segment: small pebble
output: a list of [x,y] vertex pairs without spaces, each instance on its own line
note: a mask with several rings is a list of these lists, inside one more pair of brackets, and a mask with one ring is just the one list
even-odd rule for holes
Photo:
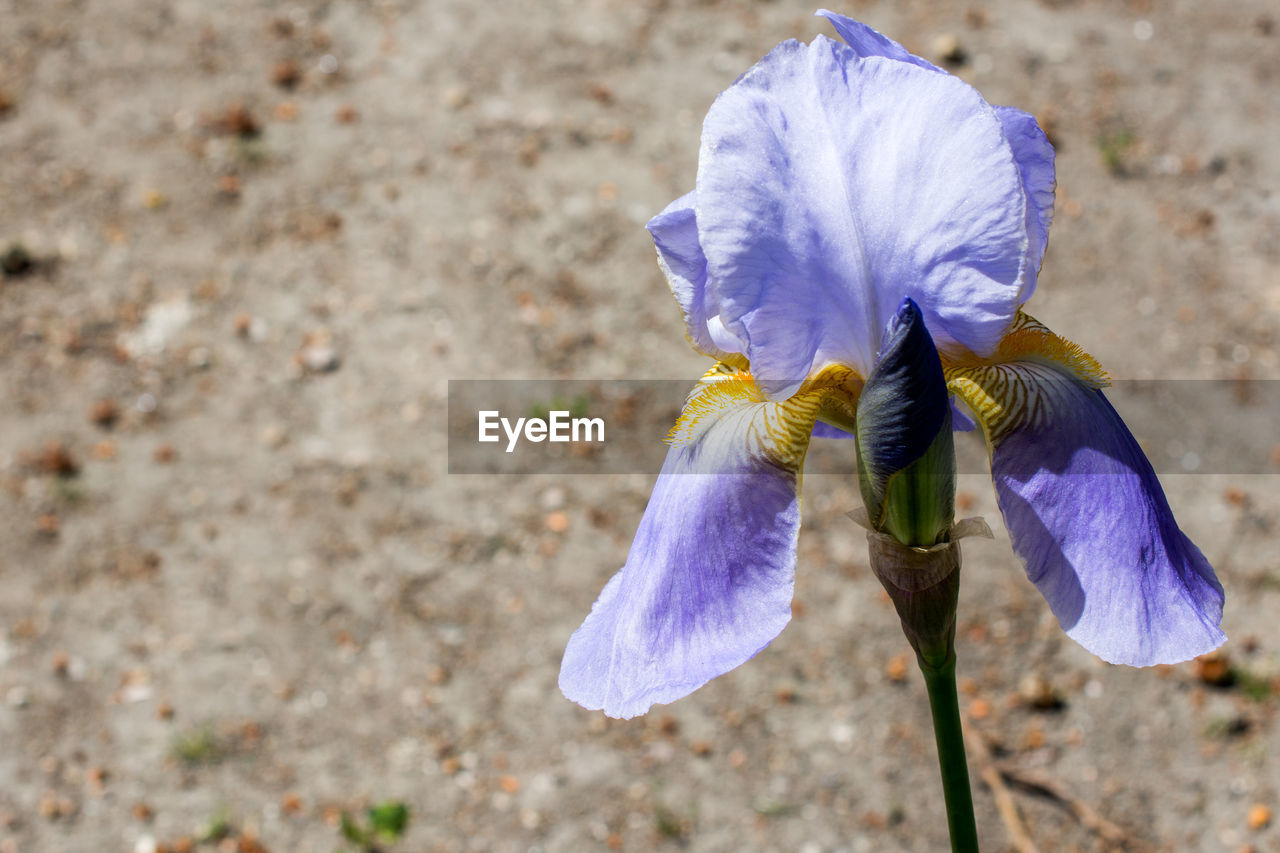
[[292,89],[300,82],[302,75],[301,69],[295,61],[286,59],[279,62],[273,66],[270,77],[272,84],[287,89]]
[[6,704],[13,708],[24,708],[28,706],[30,702],[30,695],[28,689],[22,685],[15,685],[8,690],[5,695],[5,700]]
[[213,360],[211,351],[205,347],[194,347],[188,354],[187,360],[188,366],[194,370],[207,370],[212,366]]
[[1230,686],[1234,679],[1229,658],[1225,653],[1216,651],[1196,658],[1193,662],[1193,671],[1197,679],[1205,684],[1217,687],[1223,687]]
[[884,668],[885,676],[891,681],[897,683],[903,682],[906,678],[908,671],[908,663],[906,654],[899,654],[890,659]]
[[295,815],[302,811],[303,804],[300,796],[295,792],[290,791],[285,793],[282,797],[280,804],[281,811],[285,814],[290,816]]
[[932,44],[932,53],[944,63],[953,66],[962,65],[967,61],[967,53],[956,35],[949,33],[937,35]]
[[301,365],[307,370],[314,373],[325,373],[337,370],[341,362],[340,356],[335,348],[327,344],[313,344],[304,347],[298,354]]
[[35,260],[25,247],[20,244],[11,244],[0,256],[0,271],[7,277],[16,278],[31,272],[35,267]]
[[273,424],[265,428],[262,432],[260,438],[261,443],[266,447],[270,449],[277,449],[285,445],[288,440],[288,433],[285,427],[277,424]]
[[233,102],[227,106],[220,118],[214,124],[214,129],[223,133],[248,138],[259,136],[261,129],[261,125],[243,102]]
[[608,85],[598,82],[593,82],[588,87],[588,92],[592,98],[602,104],[607,105],[611,104],[614,99],[613,93],[611,89]]
[[1028,706],[1037,710],[1054,710],[1062,707],[1063,702],[1060,696],[1048,679],[1038,674],[1028,674],[1019,681],[1019,697]]
[[447,108],[454,109],[460,109],[470,103],[470,95],[464,87],[456,85],[446,89],[442,96],[442,101]]
[[232,174],[228,174],[220,177],[217,183],[218,192],[225,197],[232,198],[238,197],[241,193],[242,186],[240,178],[236,175]]
[[115,402],[107,397],[94,403],[89,410],[88,417],[90,422],[104,429],[109,429],[115,425],[119,418],[119,409]]
[[46,443],[35,465],[36,469],[41,473],[55,475],[61,477],[72,477],[79,473],[80,465],[66,445],[62,441],[54,440]]
[[1269,826],[1272,820],[1272,811],[1268,806],[1258,803],[1251,806],[1248,811],[1247,818],[1247,822],[1248,828],[1255,831],[1263,829]]

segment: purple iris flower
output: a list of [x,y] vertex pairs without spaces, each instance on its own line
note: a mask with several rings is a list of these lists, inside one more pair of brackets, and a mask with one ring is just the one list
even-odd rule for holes
[[778,635],[790,618],[800,507],[801,468],[810,436],[853,433],[858,400],[884,334],[906,297],[913,301],[940,354],[949,392],[971,409],[987,438],[997,499],[1015,550],[1068,635],[1105,661],[1140,666],[1186,660],[1220,646],[1223,591],[1209,563],[1179,528],[1149,462],[1102,392],[1106,376],[1091,356],[1023,313],[1045,251],[1055,189],[1052,147],[1030,114],[988,104],[973,88],[861,23],[822,10],[844,41],[783,42],[718,97],[704,122],[696,186],[648,223],[694,348],[718,361],[695,388],[669,440],[671,447],[624,567],[610,580],[565,652],[559,683],[568,699],[625,719],[681,697],[754,656]]

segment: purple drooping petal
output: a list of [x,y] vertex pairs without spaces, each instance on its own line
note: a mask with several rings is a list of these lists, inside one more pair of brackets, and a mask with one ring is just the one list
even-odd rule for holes
[[699,242],[705,255],[712,297],[726,329],[745,344],[754,375],[771,398],[782,399],[795,392],[804,378],[828,363],[849,364],[863,376],[869,375],[882,330],[904,296],[915,299],[941,351],[959,347],[980,355],[991,352],[1015,315],[1027,260],[1026,207],[1021,178],[995,113],[971,87],[954,77],[882,57],[858,59],[850,47],[819,37],[811,46],[789,41],[779,46],[718,98],[705,121],[696,199]]
[[924,59],[911,53],[900,44],[870,27],[862,23],[825,9],[820,9],[814,15],[826,18],[845,42],[861,57],[877,56],[908,63],[929,70],[945,74],[946,72]]
[[658,254],[659,264],[684,315],[690,340],[696,351],[721,359],[727,352],[741,352],[743,347],[724,331],[707,288],[707,265],[699,241],[694,205],[697,194],[690,192],[674,201],[649,221],[647,227],[653,237]]
[[1022,178],[1026,200],[1026,227],[1028,238],[1028,267],[1019,298],[1024,303],[1032,294],[1048,240],[1048,233],[1053,217],[1056,184],[1054,149],[1032,115],[1012,107],[996,106],[995,113],[1000,121]]
[[818,422],[815,425],[812,437],[826,439],[852,439],[855,437],[852,433],[833,425],[823,422]]
[[953,397],[951,403],[952,427],[953,431],[960,432],[969,432],[975,430],[977,425],[966,408],[958,403]]
[[1128,429],[1102,393],[1049,365],[1024,363],[1017,366],[1028,415],[993,441],[992,467],[999,503],[1016,552],[1068,635],[1105,661],[1138,666],[1179,662],[1210,651],[1226,640],[1220,629],[1224,592],[1206,558],[1179,528],[1151,466]]
[[[760,446],[768,404],[756,397],[725,411],[701,410],[685,427],[694,437],[670,450],[624,566],[607,584],[584,623],[570,639],[562,664],[559,686],[567,697],[590,709],[602,709],[608,716],[628,718],[643,714],[654,704],[672,702],[751,658],[772,641],[789,621],[800,516],[797,474],[804,447],[791,448],[786,462]],[[795,426],[807,438],[813,420]],[[775,407],[768,416],[771,426],[779,423]]]

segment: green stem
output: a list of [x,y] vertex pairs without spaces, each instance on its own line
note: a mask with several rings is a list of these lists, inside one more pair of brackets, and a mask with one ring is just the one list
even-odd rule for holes
[[943,660],[936,666],[918,654],[918,661],[925,680],[930,704],[944,792],[952,853],[979,853],[977,834],[959,710],[955,673],[956,660],[954,651],[950,651]]

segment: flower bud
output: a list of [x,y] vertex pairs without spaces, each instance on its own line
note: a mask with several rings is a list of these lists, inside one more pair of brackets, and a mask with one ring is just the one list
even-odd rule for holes
[[907,546],[925,548],[944,542],[953,522],[956,475],[949,396],[939,356],[916,303],[905,297],[886,331],[879,357],[865,384],[857,406],[855,433],[859,466],[859,484],[872,528]]

